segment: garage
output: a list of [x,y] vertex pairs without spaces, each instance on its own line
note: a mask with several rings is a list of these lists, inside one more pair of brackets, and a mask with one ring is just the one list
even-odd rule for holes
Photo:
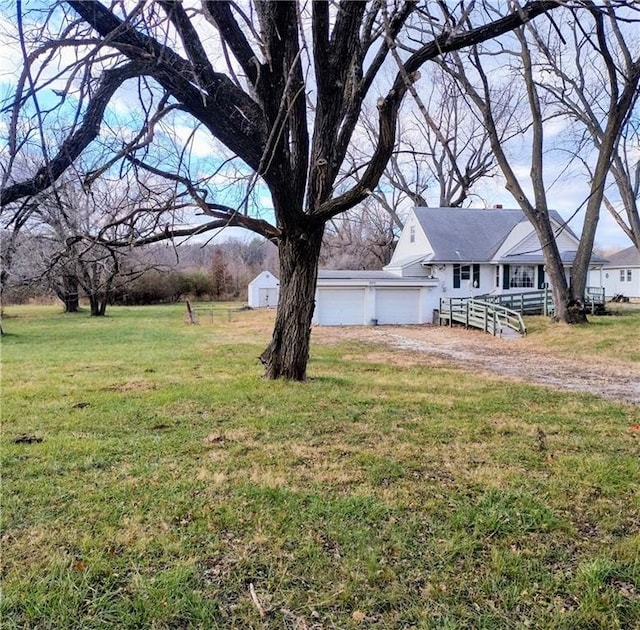
[[319,287],[317,297],[316,312],[313,320],[320,325],[365,325],[365,288],[325,288]]
[[379,324],[414,324],[420,321],[420,290],[415,288],[378,288],[376,292],[376,304],[375,313]]

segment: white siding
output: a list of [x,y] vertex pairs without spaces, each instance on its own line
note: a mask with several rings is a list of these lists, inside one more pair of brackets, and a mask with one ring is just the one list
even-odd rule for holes
[[[629,266],[627,267],[604,267],[601,273],[599,269],[590,271],[589,282],[590,286],[603,286],[605,289],[605,297],[610,298],[619,294],[623,295],[630,298],[640,298],[640,268]],[[627,281],[627,270],[631,270],[631,281]],[[624,280],[620,280],[620,275],[621,269],[624,273]]]
[[264,307],[273,308],[277,306],[279,292],[277,287],[267,288],[259,287],[259,307]]
[[248,284],[248,305],[253,308],[267,307],[273,307],[277,305],[279,290],[279,281],[274,275],[267,271],[263,271]]
[[[494,255],[494,260],[498,260],[502,258],[519,254],[541,254],[541,249],[540,242],[531,224],[527,221],[524,221],[515,226]],[[557,235],[556,241],[558,245],[559,251],[575,251],[578,246],[578,241],[566,231],[560,231],[561,226],[557,223],[553,221],[553,227]]]
[[[395,262],[416,256],[420,256],[425,257],[433,253],[433,249],[413,211],[412,211],[408,218],[402,231],[393,255],[389,264],[392,268]],[[414,234],[412,243],[412,227]]]

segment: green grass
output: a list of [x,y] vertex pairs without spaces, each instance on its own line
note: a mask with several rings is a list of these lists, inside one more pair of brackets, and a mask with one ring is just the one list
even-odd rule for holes
[[[200,326],[186,326],[182,307],[112,308],[104,319],[64,315],[52,307],[9,307],[2,350],[3,569],[2,626],[7,629],[180,628],[417,628],[424,629],[488,628],[640,629],[640,467],[638,463],[638,407],[450,370],[363,360],[369,350],[356,343],[313,344],[307,384],[263,381],[258,356],[269,340],[270,316],[262,312],[232,312],[225,306],[200,310]],[[611,337],[624,336],[625,318],[609,318]],[[13,443],[24,433],[43,439],[35,444]],[[553,331],[538,331],[540,343]]]
[[527,317],[526,321],[529,337],[528,341],[534,349],[545,348],[553,353],[581,357],[588,359],[596,358],[608,360],[621,360],[636,363],[640,362],[640,305],[632,304],[607,304],[610,315],[588,317],[589,324],[573,326],[552,323],[548,317]]

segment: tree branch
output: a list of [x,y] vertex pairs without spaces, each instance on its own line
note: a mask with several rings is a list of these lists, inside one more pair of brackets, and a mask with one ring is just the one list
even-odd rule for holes
[[52,185],[99,134],[105,110],[110,100],[119,87],[127,80],[145,73],[148,68],[144,63],[132,62],[117,69],[106,70],[103,74],[99,86],[90,101],[81,125],[73,134],[64,141],[56,155],[46,164],[39,168],[35,175],[30,179],[7,186],[0,193],[0,208],[19,199],[35,195]]

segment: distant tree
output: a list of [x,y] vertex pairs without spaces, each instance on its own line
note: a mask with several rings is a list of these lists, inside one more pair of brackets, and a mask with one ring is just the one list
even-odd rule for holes
[[[51,187],[33,198],[37,208],[31,213],[29,230],[31,249],[32,275],[45,279],[63,303],[67,312],[78,311],[80,288],[89,300],[91,316],[104,316],[114,290],[141,273],[145,268],[139,256],[134,267],[132,258],[125,264],[127,253],[133,243],[133,236],[145,229],[140,223],[156,223],[173,203],[171,195],[161,203],[149,180],[97,180],[89,190],[72,173],[62,177]],[[114,241],[127,241],[132,241],[129,247],[110,245]],[[141,205],[145,207],[145,214],[138,212]]]
[[[469,108],[466,98],[450,75],[435,64],[427,68],[428,80],[409,86],[410,97],[403,104],[399,118],[396,147],[373,196],[392,216],[396,224],[402,228],[402,219],[397,209],[413,206],[461,207],[468,204],[476,185],[496,173],[497,165],[486,128],[481,118]],[[505,108],[495,121],[497,133],[503,143],[512,135],[520,132],[520,126],[514,124],[518,109],[513,103],[511,109]],[[368,135],[375,138],[377,131],[373,124],[367,124]]]
[[30,200],[26,202],[18,202],[12,205],[16,206],[9,219],[0,225],[0,332],[0,336],[4,335],[3,317],[4,311],[5,295],[7,287],[11,280],[11,275],[24,226],[27,224],[35,206]]
[[397,239],[397,229],[393,216],[380,206],[373,195],[357,208],[335,219],[328,224],[324,237],[319,262],[324,269],[378,269],[390,261]]
[[[596,223],[599,204],[603,201],[607,209],[634,244],[640,249],[640,104],[639,100],[640,52],[638,33],[640,29],[640,5],[607,0],[598,4],[598,10],[591,10],[592,19],[590,23],[569,12],[557,16],[556,28],[550,33],[535,25],[529,26],[542,73],[538,83],[557,114],[567,121],[572,135],[564,148],[583,164],[589,177],[595,184],[587,204],[587,224]],[[613,186],[605,183],[607,170],[611,175]]]
[[215,248],[211,258],[210,271],[212,282],[213,297],[218,300],[229,295],[231,287],[232,280],[227,268],[227,263],[224,255],[220,248]]

